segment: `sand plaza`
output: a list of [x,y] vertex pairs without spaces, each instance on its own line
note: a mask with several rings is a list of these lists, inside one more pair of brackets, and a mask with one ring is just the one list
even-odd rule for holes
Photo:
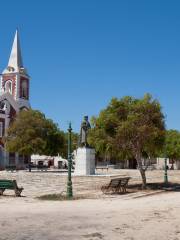
[[[180,213],[179,198],[180,194],[178,190],[174,191],[167,191],[163,189],[150,189],[142,191],[132,187],[141,182],[138,170],[111,170],[106,174],[99,170],[97,176],[85,176],[87,177],[75,176],[72,177],[73,185],[73,192],[75,196],[79,196],[80,200],[60,201],[40,200],[37,197],[49,194],[66,192],[67,174],[55,172],[33,172],[21,171],[13,172],[1,171],[1,178],[6,179],[16,179],[19,186],[24,186],[22,197],[14,197],[14,192],[8,190],[4,192],[4,196],[0,197],[1,204],[0,209],[1,214],[0,221],[1,234],[0,239],[34,239],[60,239],[64,240],[69,239],[90,239],[94,240],[99,239],[160,239],[180,239],[180,227],[179,229]],[[111,176],[130,176],[131,178],[126,194],[110,194],[104,195],[101,191],[101,186],[109,181]],[[163,182],[163,171],[147,171],[147,183],[159,183]],[[180,184],[179,171],[168,171],[169,182]]]

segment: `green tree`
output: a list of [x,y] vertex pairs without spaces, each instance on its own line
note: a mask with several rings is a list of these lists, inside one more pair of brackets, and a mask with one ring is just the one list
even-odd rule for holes
[[39,111],[35,110],[30,110],[26,111],[24,110],[17,115],[15,120],[11,123],[9,128],[7,131],[7,137],[3,140],[5,140],[6,149],[10,152],[17,152],[23,155],[40,154],[52,155],[56,155],[63,148],[65,143],[65,139],[63,133],[58,128],[56,124],[51,120],[46,118],[44,114]]
[[164,153],[162,154],[166,154],[166,156],[170,159],[174,161],[180,159],[180,132],[176,130],[167,130],[166,133],[165,146]]
[[[68,156],[68,132],[63,132],[64,137],[65,141],[65,145],[64,143],[63,147],[60,152],[62,157],[67,158]],[[78,145],[78,141],[79,135],[76,133],[72,132],[71,134],[72,146],[72,150],[73,152],[76,148],[77,150]]]
[[148,167],[143,165],[143,155],[150,156],[156,155],[156,152],[163,147],[164,140],[165,134],[165,130],[164,117],[162,113],[160,103],[156,100],[152,99],[151,95],[147,94],[143,98],[139,99],[127,96],[121,99],[113,98],[107,108],[101,111],[98,117],[93,117],[92,122],[92,128],[90,132],[89,139],[89,143],[96,148],[98,152],[109,154],[119,159],[126,158],[130,156],[136,159],[138,166],[142,179],[142,187],[145,188],[146,186],[146,177],[145,172]]

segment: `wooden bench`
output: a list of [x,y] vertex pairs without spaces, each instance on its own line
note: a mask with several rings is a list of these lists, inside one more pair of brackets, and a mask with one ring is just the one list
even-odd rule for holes
[[13,190],[15,191],[15,196],[20,197],[21,193],[23,189],[22,186],[20,189],[17,185],[17,184],[16,180],[0,180],[0,195],[4,195],[3,194],[6,189]]
[[126,188],[127,188],[130,177],[122,177],[120,178],[115,178],[111,179],[109,184],[102,186],[101,189],[104,194],[109,193],[124,193],[126,192]]

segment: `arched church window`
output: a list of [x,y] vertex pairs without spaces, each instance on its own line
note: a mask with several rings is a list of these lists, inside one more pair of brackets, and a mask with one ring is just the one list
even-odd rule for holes
[[22,83],[21,87],[22,91],[21,95],[23,98],[27,99],[28,95],[28,90],[27,81],[22,81]]
[[10,92],[8,93],[12,94],[12,82],[13,81],[9,80],[7,82],[6,80],[5,87],[5,92]]

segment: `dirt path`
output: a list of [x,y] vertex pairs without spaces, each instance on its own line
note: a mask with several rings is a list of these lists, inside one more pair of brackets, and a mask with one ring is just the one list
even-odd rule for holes
[[107,240],[119,240],[123,239],[132,240],[166,240],[176,240],[180,239],[180,192],[168,192],[170,193],[159,194],[151,196],[135,199],[116,196],[105,199],[67,201],[61,202],[56,202],[42,201],[23,198],[15,198],[7,197],[0,200],[0,239],[3,240],[51,240],[96,240],[100,239]]
[[[43,194],[58,193],[66,189],[66,184],[67,176],[54,173],[30,173],[21,171],[12,173],[5,172],[0,172],[0,178],[7,179],[16,179],[19,185],[24,187],[23,195],[26,197],[19,198],[15,198],[12,191],[7,191],[6,196],[0,197],[0,240],[97,240],[180,240],[180,192],[167,192],[157,191],[155,194],[150,192],[134,192],[124,195],[115,195],[105,196],[101,194],[100,187],[109,181],[109,176],[93,177],[73,177],[73,187],[74,193],[82,194],[86,193],[96,197],[96,199],[89,199],[59,202],[53,201],[41,201],[34,198]],[[127,175],[132,177],[132,183],[140,182],[139,171],[118,170],[120,171],[112,171],[111,174]],[[156,181],[157,182],[162,182],[163,176],[163,171],[148,171],[147,176],[148,182]],[[180,171],[169,171],[169,179],[174,182],[180,182]]]

